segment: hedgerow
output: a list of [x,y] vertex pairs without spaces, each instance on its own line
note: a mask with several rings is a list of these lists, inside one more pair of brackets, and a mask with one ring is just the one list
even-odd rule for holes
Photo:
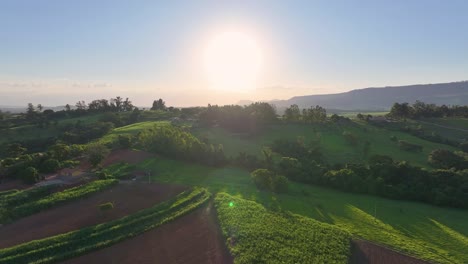
[[204,204],[210,197],[210,193],[205,190],[207,189],[196,188],[184,192],[172,199],[131,215],[126,216],[119,219],[48,238],[37,240],[0,250],[0,263],[52,263],[84,254],[88,252],[112,245],[123,240],[140,234],[190,212]]
[[347,263],[350,252],[350,234],[342,229],[304,217],[287,213],[272,212],[267,210],[262,206],[254,202],[231,196],[225,193],[219,193],[215,198],[215,204],[223,234],[227,240],[227,245],[234,258],[234,263]]

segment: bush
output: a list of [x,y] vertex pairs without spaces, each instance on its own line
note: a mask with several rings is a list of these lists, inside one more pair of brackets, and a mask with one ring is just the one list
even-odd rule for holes
[[429,154],[428,161],[431,165],[437,168],[444,169],[456,168],[457,169],[464,169],[465,167],[466,162],[463,157],[460,156],[448,150],[441,149],[438,149],[434,150]]
[[42,163],[41,166],[41,171],[45,173],[51,173],[55,172],[59,169],[61,165],[59,161],[55,159],[48,159]]
[[36,168],[32,167],[28,167],[20,171],[20,177],[25,183],[30,184],[38,182],[42,179],[39,175],[39,174]]
[[104,171],[101,170],[101,171],[96,172],[96,176],[101,180],[103,180],[111,178],[111,175],[110,175]]
[[277,175],[277,176],[273,178],[272,185],[272,190],[277,193],[286,193],[288,190],[289,181],[288,180],[285,176],[279,175]]
[[266,169],[257,169],[251,173],[251,176],[254,183],[259,189],[271,190],[271,179],[274,175],[274,173]]
[[260,189],[267,190],[279,193],[287,192],[288,188],[288,180],[285,176],[277,175],[273,172],[266,169],[257,169],[251,173],[251,176],[255,185]]
[[114,204],[112,202],[109,202],[101,204],[98,206],[101,211],[106,211],[110,210],[114,208]]
[[130,148],[132,145],[132,139],[130,135],[119,135],[118,138],[118,142],[120,147],[126,149]]

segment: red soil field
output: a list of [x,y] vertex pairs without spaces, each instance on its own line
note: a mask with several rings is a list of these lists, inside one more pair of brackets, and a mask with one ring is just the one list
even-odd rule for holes
[[[21,190],[30,187],[30,185],[23,184],[21,181],[17,180],[3,180],[1,184],[0,185],[0,191],[4,191],[12,189],[16,189]],[[1,179],[1,175],[0,177]]]
[[[100,165],[104,167],[121,162],[125,162],[131,164],[135,164],[143,161],[147,159],[156,157],[156,154],[151,153],[144,151],[123,149],[113,151],[104,159]],[[87,162],[84,158],[80,163],[79,169],[83,171],[89,170],[91,167],[88,161]]]
[[213,206],[205,206],[194,211],[187,215],[158,227],[138,236],[121,242],[114,245],[64,262],[68,264],[109,263],[162,263],[166,264],[175,263],[186,263],[190,264],[207,263],[233,263],[233,260],[224,244],[221,232],[218,225]]
[[[24,218],[18,220],[10,224],[0,227],[0,248],[4,248],[26,242],[59,234],[120,218],[126,215],[134,213],[142,209],[150,207],[155,204],[174,196],[186,189],[186,187],[178,185],[160,184],[152,184],[133,182],[122,183],[108,189],[92,195],[84,199],[71,202]],[[104,212],[100,211],[98,205],[107,202],[114,202],[114,208]]]
[[430,264],[428,262],[418,259],[402,254],[390,249],[364,240],[353,240],[352,243],[352,254],[349,263],[352,264]]

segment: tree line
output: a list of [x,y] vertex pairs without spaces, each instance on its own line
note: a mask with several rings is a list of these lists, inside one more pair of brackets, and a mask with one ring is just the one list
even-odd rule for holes
[[400,118],[402,119],[409,118],[413,119],[433,117],[468,117],[468,106],[462,106],[456,105],[450,106],[444,105],[438,106],[434,104],[425,103],[420,101],[417,101],[411,105],[412,104],[407,103],[394,103],[390,111],[389,116],[395,118]]
[[[274,163],[272,158],[266,158],[256,166],[267,169],[277,175],[283,175],[289,180],[335,188],[344,191],[371,194],[393,199],[402,199],[418,201],[439,205],[463,208],[468,208],[468,154],[461,152],[453,152],[445,150],[435,150],[430,153],[428,160],[433,169],[429,170],[416,166],[411,165],[405,161],[394,161],[391,157],[383,155],[375,155],[370,157],[367,164],[337,164],[331,165],[326,162],[320,147],[317,143],[305,144],[302,139],[294,140],[279,139],[271,145],[271,150],[282,157]],[[266,178],[263,171],[261,179]]]

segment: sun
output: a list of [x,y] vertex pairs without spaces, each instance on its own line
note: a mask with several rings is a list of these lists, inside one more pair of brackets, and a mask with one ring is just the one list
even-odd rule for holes
[[262,58],[262,52],[254,38],[246,34],[239,32],[224,32],[212,38],[209,42],[205,49],[204,58],[204,66],[208,80],[213,88],[228,91],[249,92],[254,90],[261,66]]

